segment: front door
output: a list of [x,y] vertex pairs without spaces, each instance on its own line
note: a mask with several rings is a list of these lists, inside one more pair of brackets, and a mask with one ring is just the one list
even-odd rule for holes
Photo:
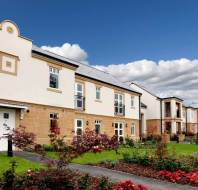
[[15,110],[9,109],[0,108],[0,151],[7,151],[8,144],[7,143],[8,141],[6,137],[5,137],[7,133],[14,129],[15,127]]
[[118,138],[118,142],[119,141],[122,143],[124,140],[123,123],[121,122],[116,122],[115,124],[114,122],[115,134]]

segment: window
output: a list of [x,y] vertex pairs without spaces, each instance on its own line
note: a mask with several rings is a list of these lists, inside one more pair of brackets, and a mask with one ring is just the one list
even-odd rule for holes
[[100,100],[101,98],[101,88],[100,87],[96,87],[96,100]]
[[134,96],[131,96],[131,108],[134,108]]
[[121,144],[124,140],[123,125],[123,123],[121,122],[115,122],[114,125],[114,130],[115,134],[118,138],[118,140]]
[[124,115],[125,108],[123,103],[124,101],[124,96],[121,94],[115,94],[114,106],[115,114],[118,115]]
[[50,118],[51,120],[58,119],[58,113],[50,113]]
[[82,135],[83,129],[83,120],[81,119],[76,119],[75,124],[75,134],[78,135]]
[[180,103],[176,103],[176,117],[179,118],[181,117],[181,113],[180,115],[181,112],[180,111]]
[[95,132],[96,134],[100,134],[101,130],[101,121],[97,120],[95,120]]
[[169,102],[165,102],[165,117],[171,117],[171,103]]
[[75,86],[75,107],[78,109],[84,109],[85,105],[84,106],[85,102],[85,99],[83,95],[84,95],[83,88],[84,90],[84,88],[83,84],[79,83],[76,83]]
[[135,125],[136,124],[132,123],[131,128],[131,135],[135,135]]
[[59,133],[60,132],[58,126],[58,120],[59,118],[58,113],[50,113],[49,118],[50,116],[50,128],[51,132],[58,132]]
[[12,63],[10,61],[6,61],[6,67],[11,68],[12,67]]
[[3,116],[4,119],[9,119],[9,113],[4,113]]
[[50,84],[48,85],[52,88],[54,88],[58,89],[59,87],[59,70],[56,68],[50,67],[49,70],[50,74],[50,78],[49,81],[50,79]]

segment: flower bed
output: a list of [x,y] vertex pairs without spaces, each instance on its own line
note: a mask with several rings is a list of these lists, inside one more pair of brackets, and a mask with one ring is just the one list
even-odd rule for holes
[[183,171],[179,170],[175,172],[170,172],[166,170],[163,170],[159,172],[162,177],[163,178],[168,180],[172,182],[181,183],[190,184],[198,186],[198,171],[190,172],[187,173]]
[[115,163],[110,162],[106,161],[108,162],[103,162],[97,165],[97,166],[104,167],[110,169],[121,171],[137,175],[147,177],[149,177],[162,180],[167,180],[171,182],[183,184],[187,184],[198,187],[198,171],[185,172],[180,170],[176,171],[177,172],[172,172],[165,170],[158,171],[150,166],[144,166],[137,164],[133,164],[125,163],[124,161],[120,161]]
[[148,188],[142,185],[136,185],[132,182],[130,181],[126,181],[120,182],[116,184],[112,183],[108,178],[104,177],[93,177],[87,174],[83,174],[78,172],[76,172],[69,170],[54,170],[50,169],[52,170],[47,170],[33,171],[29,170],[25,175],[22,175],[18,176],[14,174],[12,170],[8,170],[4,175],[4,178],[1,180],[0,178],[0,189],[5,190],[11,189],[13,190],[17,189],[18,190],[23,190],[27,189],[32,190],[42,189],[53,190],[95,190],[95,189],[100,190],[149,190]]

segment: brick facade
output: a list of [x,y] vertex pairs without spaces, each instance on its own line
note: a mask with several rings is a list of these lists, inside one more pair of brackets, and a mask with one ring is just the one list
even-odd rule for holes
[[[133,138],[137,140],[139,136],[139,120],[128,119],[123,117],[112,117],[99,115],[87,114],[83,112],[80,112],[76,110],[50,106],[27,103],[24,104],[28,107],[28,111],[24,113],[23,118],[21,118],[21,112],[18,108],[16,111],[16,128],[20,125],[26,126],[28,132],[32,132],[36,135],[36,139],[37,143],[44,144],[49,144],[49,138],[48,136],[50,132],[50,113],[57,113],[59,117],[58,120],[58,125],[60,129],[61,135],[66,135],[66,141],[70,142],[75,134],[75,119],[83,119],[84,123],[83,129],[87,128],[94,129],[95,125],[95,120],[101,120],[101,133],[105,133],[109,136],[114,136],[114,129],[113,122],[123,122],[124,132],[124,137],[131,137],[131,124],[135,122],[136,130],[136,134]],[[21,104],[25,103],[12,101],[0,100],[0,103]]]

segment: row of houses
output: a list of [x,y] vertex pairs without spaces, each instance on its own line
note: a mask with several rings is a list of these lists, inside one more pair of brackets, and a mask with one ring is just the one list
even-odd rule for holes
[[[136,140],[146,135],[153,134],[160,134],[165,131],[173,134],[182,131],[197,133],[197,109],[189,107],[185,107],[182,100],[176,97],[172,97],[163,99],[154,95],[135,83],[122,83],[116,77],[87,65],[52,53],[35,46],[31,40],[22,36],[18,27],[13,21],[5,20],[0,25],[0,127],[0,136],[3,136],[9,130],[16,128],[20,125],[26,126],[27,130],[35,133],[37,137],[37,142],[41,144],[45,144],[49,143],[48,135],[50,128],[56,120],[61,134],[66,136],[66,141],[71,141],[74,135],[80,135],[86,127],[92,129],[99,133],[105,133],[110,136],[117,135],[119,140],[129,137]],[[4,138],[0,138],[0,150],[7,150],[7,140]]]
[[165,132],[171,134],[178,134],[183,133],[188,135],[192,135],[198,133],[198,108],[190,106],[185,106],[182,99],[177,97],[171,97],[161,98],[150,92],[143,87],[135,83],[128,83],[132,88],[142,93],[141,100],[142,103],[141,108],[141,119],[142,135],[145,136],[145,135],[160,134]]

